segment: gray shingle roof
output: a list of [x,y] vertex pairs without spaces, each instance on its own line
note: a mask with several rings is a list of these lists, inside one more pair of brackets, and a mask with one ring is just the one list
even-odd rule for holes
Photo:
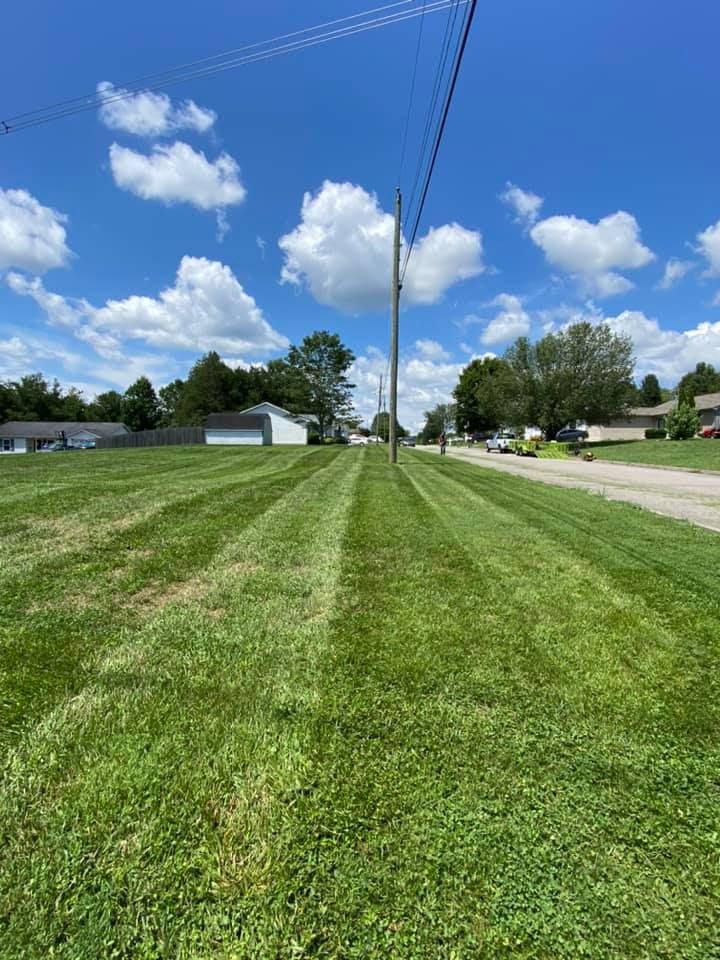
[[[674,399],[665,402],[653,407],[633,407],[630,414],[637,416],[663,416],[669,413],[675,406],[676,401]],[[720,393],[709,393],[711,394],[697,395],[695,398],[695,406],[698,411],[708,410],[712,410],[720,406]]]
[[67,439],[84,430],[100,438],[127,433],[128,429],[123,423],[101,422],[28,421],[10,421],[0,425],[0,437],[38,439],[54,439],[57,433],[64,431]]
[[269,420],[268,414],[262,414],[250,415],[228,412],[211,414],[205,419],[205,429],[241,430],[264,430],[266,422]]

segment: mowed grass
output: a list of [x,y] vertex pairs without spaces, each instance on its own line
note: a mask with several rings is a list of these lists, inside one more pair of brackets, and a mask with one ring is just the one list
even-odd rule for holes
[[381,450],[334,448],[241,450],[178,448],[3,459],[0,507],[3,511],[0,727],[5,752],[0,800],[0,956],[11,958],[581,958],[710,958],[720,955],[720,792],[717,535],[621,505],[409,450],[392,469]]
[[643,440],[609,443],[594,443],[589,446],[595,456],[601,459],[612,460],[636,464],[644,464],[705,470],[720,471],[720,441],[711,439],[697,438],[683,441],[653,440]]

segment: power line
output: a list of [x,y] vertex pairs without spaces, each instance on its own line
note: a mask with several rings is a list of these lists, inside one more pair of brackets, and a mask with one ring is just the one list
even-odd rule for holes
[[456,55],[450,82],[440,122],[437,130],[429,166],[425,178],[405,257],[401,274],[401,282],[404,277],[414,244],[419,224],[432,177],[447,120],[471,26],[477,5],[477,0],[471,0],[461,38]]
[[400,160],[397,180],[398,186],[401,181],[412,109],[414,96],[419,58],[422,40],[426,0],[423,0],[423,7],[420,19],[411,84],[404,133],[402,143]]
[[[104,105],[131,98],[139,93],[146,92],[210,76],[245,65],[258,62],[343,38],[447,9],[457,0],[429,0],[422,9],[398,10],[385,16],[350,24],[337,29],[238,57],[231,50],[230,59],[184,73],[179,72],[225,55],[218,55],[161,73],[147,76],[165,78],[141,87],[136,86],[143,80],[130,81],[131,89],[124,89],[110,96],[97,93],[60,102],[54,105],[15,115],[0,122],[2,133],[8,134],[90,110],[98,109]],[[323,28],[341,21],[332,21],[324,24],[239,49],[269,45],[281,39]],[[356,20],[362,16],[402,5],[413,0],[401,0],[400,4],[396,3],[373,9],[346,19]]]
[[408,219],[411,212],[424,163],[436,108],[450,48],[450,42],[454,32],[455,22],[460,4],[466,0],[453,0],[453,5],[449,10],[431,94],[422,137],[417,159],[415,174],[406,209],[407,209]]

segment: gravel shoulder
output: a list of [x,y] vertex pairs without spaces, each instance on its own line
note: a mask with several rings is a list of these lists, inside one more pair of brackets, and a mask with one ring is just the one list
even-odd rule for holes
[[[695,472],[679,469],[624,464],[596,460],[588,463],[580,459],[558,460],[546,460],[493,453],[489,454],[482,448],[464,448],[454,450],[448,449],[448,456],[473,463],[480,467],[508,472],[541,482],[561,486],[585,489],[609,499],[630,502],[656,513],[687,521],[720,533],[720,474]],[[417,447],[438,454],[438,447]]]

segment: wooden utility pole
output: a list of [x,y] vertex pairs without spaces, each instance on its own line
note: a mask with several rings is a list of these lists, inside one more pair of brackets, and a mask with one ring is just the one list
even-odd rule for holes
[[396,188],[393,257],[391,313],[390,377],[389,443],[389,463],[393,464],[397,462],[397,400],[399,317],[399,303],[401,286],[400,279],[400,247],[401,225],[401,196],[400,189]]
[[383,375],[380,373],[378,393],[378,403],[376,421],[376,431],[375,435],[376,439],[376,445],[378,445],[380,441],[379,433],[380,427],[380,421],[382,398]]

